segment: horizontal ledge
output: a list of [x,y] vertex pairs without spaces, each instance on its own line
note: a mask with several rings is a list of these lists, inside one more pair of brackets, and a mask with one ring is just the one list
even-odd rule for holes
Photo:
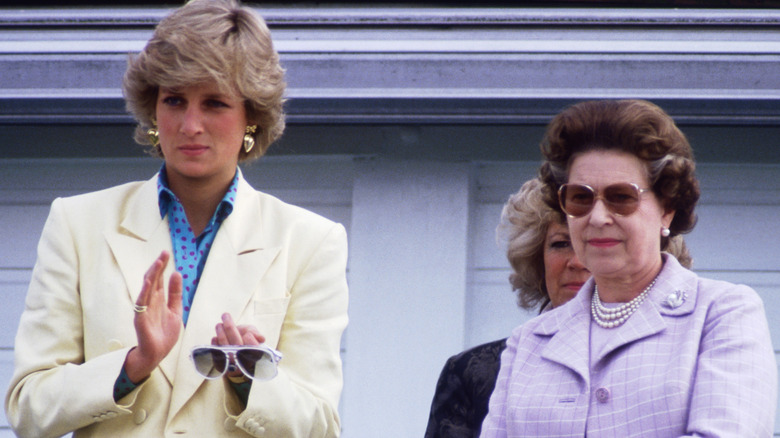
[[[661,106],[680,123],[703,125],[780,125],[780,93],[736,93],[732,95],[690,95],[667,93],[642,93],[635,90],[595,90],[590,93],[565,93],[541,95],[514,95],[503,92],[501,96],[435,95],[412,97],[408,96],[338,97],[291,97],[286,106],[289,124],[545,124],[564,107],[577,101],[600,98],[639,98],[651,100]],[[124,101],[120,97],[108,98],[42,98],[0,96],[0,124],[98,124],[102,123],[133,124],[132,118],[125,111]]]
[[[257,8],[258,12],[265,18],[271,28],[275,27],[340,26],[344,27],[363,26],[501,26],[534,25],[583,26],[598,25],[635,26],[773,26],[780,24],[780,12],[776,9],[669,9],[551,8],[526,8],[515,7],[499,8],[415,7],[405,5],[401,7],[279,7]],[[70,9],[6,10],[0,11],[0,29],[26,26],[47,27],[152,27],[171,10],[166,8],[137,9],[133,8],[68,8]]]
[[[467,40],[398,39],[393,41],[381,40],[348,40],[344,39],[304,40],[293,40],[277,39],[274,44],[279,54],[369,54],[373,55],[394,54],[424,54],[428,53],[483,54],[631,54],[643,55],[650,54],[717,55],[780,55],[780,39],[775,41],[679,40],[625,40],[619,41],[611,39],[573,40],[558,39],[536,40],[509,39],[505,40],[484,39]],[[16,55],[25,54],[98,54],[121,55],[142,50],[147,40],[59,40],[32,40],[0,41],[0,54]]]
[[[513,100],[575,99],[604,97],[605,98],[624,98],[629,96],[653,99],[706,101],[711,100],[734,101],[744,100],[761,101],[780,101],[780,89],[699,89],[681,88],[651,89],[591,88],[587,89],[573,88],[432,88],[425,87],[389,88],[368,87],[364,88],[340,88],[336,87],[320,88],[288,87],[285,98],[292,100],[327,101],[349,100],[354,101],[373,101],[383,99],[400,101],[407,100],[486,100],[490,101]],[[60,89],[42,88],[4,89],[0,88],[0,112],[4,107],[4,102],[13,104],[26,101],[33,102],[40,101],[52,104],[69,101],[84,103],[102,101],[123,101],[121,90],[114,88],[82,88]]]

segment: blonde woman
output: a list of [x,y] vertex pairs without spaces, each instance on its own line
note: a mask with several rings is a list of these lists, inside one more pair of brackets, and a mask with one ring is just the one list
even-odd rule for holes
[[75,437],[249,436],[328,437],[339,436],[338,404],[342,383],[339,341],[347,323],[346,236],[343,226],[253,189],[243,178],[237,163],[260,157],[284,129],[283,101],[284,75],[264,21],[253,11],[232,0],[193,0],[164,18],[141,53],[131,59],[123,84],[128,107],[138,121],[137,140],[150,144],[154,154],[163,158],[160,172],[147,181],[135,182],[93,193],[54,201],[40,241],[37,259],[15,345],[15,371],[6,399],[6,412],[12,429],[21,437],[51,437],[73,432]]

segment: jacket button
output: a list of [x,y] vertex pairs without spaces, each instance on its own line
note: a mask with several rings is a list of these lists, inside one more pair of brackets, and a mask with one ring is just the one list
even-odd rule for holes
[[232,418],[226,418],[223,424],[224,429],[228,432],[233,432],[237,429],[236,420]]
[[124,347],[121,341],[117,339],[112,339],[108,341],[108,350],[111,351],[116,351]]
[[133,419],[135,424],[139,425],[141,424],[145,421],[147,417],[147,413],[145,409],[139,409],[139,410],[135,412]]
[[605,403],[609,400],[610,396],[610,392],[607,388],[601,387],[601,388],[596,389],[595,394],[597,401],[601,403]]

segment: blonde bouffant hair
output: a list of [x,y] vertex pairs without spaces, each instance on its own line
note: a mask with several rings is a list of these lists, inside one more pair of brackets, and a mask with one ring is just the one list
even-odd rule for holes
[[497,240],[506,245],[508,260],[513,270],[509,279],[512,288],[517,294],[519,307],[530,309],[542,305],[549,299],[545,281],[544,246],[548,228],[552,223],[567,224],[560,212],[549,207],[545,201],[542,182],[535,178],[524,183],[518,191],[511,195],[503,207],[499,224],[496,230]]
[[[270,145],[281,136],[285,126],[283,106],[285,89],[284,72],[272,43],[270,32],[264,20],[256,12],[234,0],[192,0],[175,10],[158,24],[152,37],[140,53],[130,57],[123,82],[123,89],[128,109],[138,121],[134,137],[139,144],[150,144],[146,131],[154,125],[156,102],[160,87],[179,88],[214,81],[222,92],[239,95],[244,101],[248,123],[259,125],[255,134],[256,146],[248,154],[242,149],[238,158],[242,161],[263,156]],[[162,156],[158,147],[151,150],[152,155]]]

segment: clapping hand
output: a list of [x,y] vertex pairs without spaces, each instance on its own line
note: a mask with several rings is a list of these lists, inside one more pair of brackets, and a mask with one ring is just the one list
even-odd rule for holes
[[136,312],[134,322],[138,342],[138,346],[129,352],[124,366],[131,381],[137,383],[148,377],[151,373],[167,355],[177,342],[182,325],[182,277],[178,272],[174,272],[171,276],[168,283],[168,298],[166,304],[163,276],[163,272],[170,259],[170,253],[164,250],[147,271],[144,276],[143,286],[135,305]]

